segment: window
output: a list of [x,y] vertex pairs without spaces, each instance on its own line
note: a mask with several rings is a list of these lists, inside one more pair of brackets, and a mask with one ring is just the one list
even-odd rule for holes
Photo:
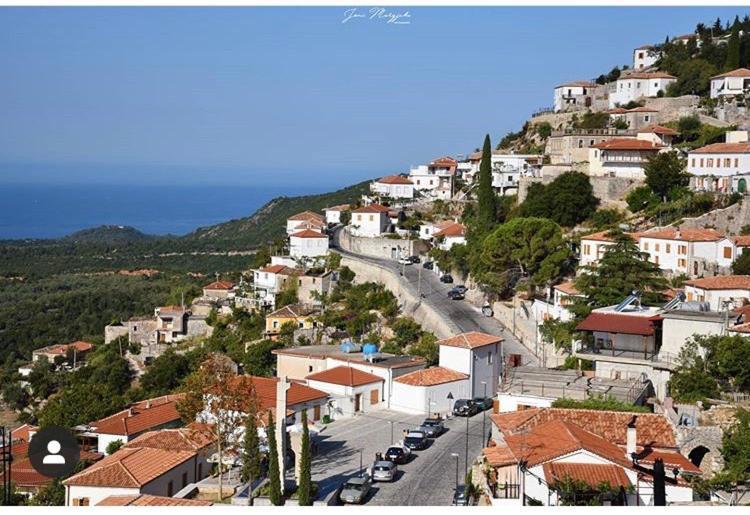
[[[678,258],[678,266],[682,268],[686,268],[686,261],[684,258],[680,258],[679,260]],[[690,300],[689,298],[688,300]]]
[[182,488],[184,488],[188,483],[188,476],[187,472],[184,472],[182,475]]
[[654,248],[655,252],[659,252],[660,250],[660,244],[658,243],[657,242],[654,246]]
[[648,251],[649,249],[649,244],[648,242],[644,242],[643,246],[643,250]]
[[647,122],[651,121],[650,120],[650,116],[649,115],[645,115],[644,117],[644,121]]
[[308,372],[312,373],[313,371],[313,367],[314,366],[310,365],[308,367]]
[[691,166],[694,167],[696,166],[696,160],[697,159],[693,158],[691,160]]
[[683,245],[680,245],[678,248],[678,254],[682,255],[686,255],[687,253],[687,246]]
[[703,167],[704,165],[704,159],[702,158],[700,158],[700,167]]
[[76,498],[72,500],[72,505],[75,506],[89,506],[90,503],[89,498],[85,497],[80,497],[82,498]]
[[372,221],[370,222],[374,221],[374,215],[369,215],[369,221]]
[[731,167],[731,158],[725,158],[724,166],[727,167]]
[[671,244],[666,244],[666,248],[665,251],[668,255],[671,251]]
[[203,479],[202,470],[203,465],[204,464],[200,463],[198,465],[198,477],[195,479]]
[[730,247],[724,247],[723,252],[723,254],[724,258],[729,259],[733,258],[732,257],[732,248]]
[[583,249],[583,254],[585,255],[589,255],[590,253],[590,245],[588,244],[584,244]]
[[370,403],[371,405],[375,405],[379,403],[380,397],[379,391],[378,389],[374,389],[370,391]]
[[273,328],[275,329],[279,327],[279,321],[277,320],[273,320],[272,325]]
[[487,364],[490,365],[493,363],[493,355],[492,353],[488,353],[487,358]]
[[737,168],[739,167],[739,162],[738,158],[735,158],[734,161],[734,167]]
[[710,168],[711,167],[713,167],[713,158],[707,158],[706,161],[706,166]]

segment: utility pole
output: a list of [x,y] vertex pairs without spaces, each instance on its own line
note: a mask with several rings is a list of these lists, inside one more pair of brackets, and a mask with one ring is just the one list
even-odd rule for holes
[[467,414],[466,418],[466,422],[465,445],[465,474],[468,474],[468,466],[469,444],[469,420],[470,418]]

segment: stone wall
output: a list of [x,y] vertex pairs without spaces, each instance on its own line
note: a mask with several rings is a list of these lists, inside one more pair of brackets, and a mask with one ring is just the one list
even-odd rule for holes
[[[642,185],[642,181],[632,179],[616,177],[588,177],[592,186],[594,195],[599,199],[604,206],[609,206],[621,208],[627,207],[624,198],[628,192],[637,187]],[[540,178],[530,177],[521,177],[519,181],[518,198],[518,203],[523,202],[527,195],[529,187],[533,183],[537,183],[548,184],[556,178],[557,174],[549,174]]]
[[339,242],[342,247],[349,250],[354,253],[372,257],[388,259],[394,259],[400,256],[410,256],[420,254],[426,252],[428,248],[427,244],[422,240],[395,239],[384,237],[372,237],[374,238],[352,236],[348,231],[344,230],[339,232]]
[[743,201],[723,209],[718,209],[694,218],[684,218],[680,224],[680,227],[687,228],[714,228],[720,232],[732,235],[738,234],[744,225],[750,224],[750,202],[746,197]]
[[645,98],[645,106],[659,111],[659,123],[663,124],[667,122],[676,120],[684,116],[688,116],[696,113],[700,98],[695,95],[687,95],[679,97]]

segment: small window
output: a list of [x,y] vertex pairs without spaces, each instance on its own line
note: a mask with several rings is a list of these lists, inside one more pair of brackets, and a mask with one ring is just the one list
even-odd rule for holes
[[649,244],[648,242],[644,242],[643,247],[644,250],[647,251],[649,250]]
[[374,215],[369,215],[369,221],[372,221],[370,222],[374,221]]
[[735,168],[739,167],[739,162],[738,158],[735,158],[734,161],[734,166]]
[[724,247],[723,252],[724,258],[729,259],[733,258],[732,257],[732,248],[730,247]]
[[671,253],[671,244],[666,244],[666,248],[665,251],[667,254]]
[[490,365],[493,363],[493,355],[492,353],[488,353],[487,358],[487,364]]
[[314,366],[310,365],[308,367],[308,372],[311,372],[309,373],[313,372],[313,367]]
[[654,248],[655,252],[659,252],[660,250],[660,244],[658,243],[657,242],[654,246]]

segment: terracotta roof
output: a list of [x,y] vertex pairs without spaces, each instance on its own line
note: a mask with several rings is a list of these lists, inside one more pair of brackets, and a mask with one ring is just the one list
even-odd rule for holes
[[[235,385],[248,390],[253,389],[257,397],[260,410],[275,410],[276,404],[276,389],[279,378],[270,378],[255,376],[244,375],[235,377]],[[314,400],[325,399],[329,396],[327,393],[312,388],[295,382],[291,382],[290,387],[287,391],[287,407]]]
[[338,366],[327,370],[308,375],[305,379],[346,386],[357,386],[379,382],[384,382],[383,378],[348,366]]
[[166,306],[162,306],[157,308],[157,310],[161,313],[183,313],[188,309],[183,306],[177,305],[168,305]]
[[634,316],[620,313],[600,312],[593,312],[576,326],[576,330],[583,331],[595,331],[611,333],[625,334],[645,336],[654,336],[654,322],[662,320],[661,316]]
[[573,81],[561,84],[555,87],[555,89],[566,87],[596,87],[599,85],[594,82],[583,80],[579,80],[577,81]]
[[175,467],[196,456],[196,452],[186,451],[169,451],[161,449],[129,447],[122,447],[121,449],[64,481],[65,485],[105,487],[139,488],[159,477]]
[[582,236],[581,237],[581,241],[586,240],[593,241],[614,242],[614,239],[610,235],[612,231],[602,231]]
[[665,147],[663,145],[657,144],[651,141],[641,140],[629,138],[615,138],[592,145],[591,148],[595,148],[603,150],[634,150],[632,151],[641,150],[658,150]]
[[746,275],[730,275],[726,276],[716,276],[690,280],[685,282],[685,285],[687,285],[706,290],[724,290],[733,289],[750,290],[750,276]]
[[213,290],[230,290],[235,287],[235,283],[228,281],[223,281],[215,281],[204,287],[204,289]]
[[381,178],[376,181],[378,183],[389,184],[413,185],[412,181],[407,178],[403,176],[397,175],[386,176]]
[[623,467],[610,464],[576,463],[557,462],[543,463],[543,471],[548,484],[553,485],[559,481],[569,478],[573,480],[584,482],[593,488],[604,482],[615,488],[623,487],[627,489],[631,484]]
[[693,464],[690,460],[678,452],[670,451],[661,451],[648,448],[641,450],[637,453],[639,462],[647,464],[653,464],[658,459],[662,459],[666,467],[671,468],[677,467],[684,471],[698,474],[701,473],[700,469]]
[[623,114],[628,112],[628,110],[624,108],[620,107],[615,108],[611,109],[604,111],[608,114]]
[[490,416],[494,424],[505,434],[511,434],[527,431],[545,422],[552,420],[562,420],[576,424],[620,446],[626,445],[627,426],[635,415],[635,422],[637,441],[637,446],[667,449],[677,448],[673,430],[666,417],[658,414],[644,413],[635,414],[629,412],[577,409],[553,408],[533,408],[523,411],[495,414]]
[[87,352],[93,348],[93,344],[85,341],[76,341],[71,343],[54,345],[49,346],[34,350],[31,354],[46,354],[65,355],[69,349],[74,349],[78,352]]
[[437,345],[441,345],[473,349],[489,345],[500,343],[504,340],[502,337],[480,332],[473,331],[471,332],[463,333],[449,338],[437,341]]
[[652,133],[662,135],[671,135],[673,136],[679,134],[676,130],[666,127],[659,125],[653,124],[655,125],[650,125],[642,128],[637,131],[639,133]]
[[744,246],[750,246],[750,235],[740,235],[733,238],[734,244],[741,247]]
[[444,156],[433,160],[430,163],[430,165],[435,166],[457,166],[458,163],[457,160],[452,157],[448,156]]
[[[11,445],[11,454],[13,458],[11,465],[11,479],[16,486],[26,489],[36,489],[50,483],[52,478],[45,476],[40,473],[32,466],[31,461],[28,456],[28,451],[29,445],[28,441],[21,440],[19,435],[14,435],[19,439]],[[80,455],[80,461],[85,462],[93,462],[102,458],[101,454],[82,449]],[[0,481],[4,477],[0,468]],[[0,450],[4,448],[0,445]]]
[[290,237],[299,238],[303,238],[307,239],[309,238],[316,239],[328,239],[328,236],[317,231],[315,231],[310,229],[306,229],[299,232],[293,233]]
[[306,316],[310,316],[317,313],[317,309],[313,308],[313,307],[300,304],[292,304],[283,307],[273,312],[266,315],[266,318],[285,318],[294,319]]
[[500,467],[514,464],[518,462],[517,459],[507,446],[503,445],[484,448],[482,452],[488,464],[494,467]]
[[650,113],[654,112],[658,112],[658,110],[652,108],[644,107],[646,106],[642,106],[633,108],[627,110],[628,113],[639,113],[648,112]]
[[180,498],[157,496],[144,494],[134,495],[110,496],[97,503],[96,506],[149,506],[153,507],[174,506],[212,506],[213,502],[206,500]]
[[639,72],[637,73],[632,73],[625,76],[619,78],[618,80],[635,79],[676,79],[676,77],[664,72]]
[[437,232],[432,235],[435,237],[439,237],[443,236],[448,237],[456,237],[465,235],[465,226],[462,224],[456,222],[452,222]]
[[400,376],[393,381],[413,386],[431,386],[468,379],[467,375],[458,372],[444,367],[437,366],[416,371]]
[[134,406],[89,424],[96,433],[115,435],[133,435],[177,421],[181,418],[176,407],[176,401],[173,401],[149,407]]
[[353,211],[353,213],[387,213],[390,209],[379,204],[369,204],[371,205],[361,207]]
[[324,217],[320,214],[310,211],[304,211],[299,213],[298,213],[287,218],[287,221],[311,221],[324,222]]
[[714,229],[689,228],[679,229],[671,227],[639,233],[640,238],[665,239],[670,240],[693,242],[707,242],[718,241],[726,237],[721,233]]
[[721,74],[711,77],[711,79],[718,79],[727,77],[731,77],[750,78],[750,69],[744,68],[740,68]]
[[717,153],[732,154],[736,153],[739,154],[750,153],[750,142],[741,142],[739,143],[715,143],[690,151],[689,154],[713,154]]
[[554,286],[553,288],[560,291],[565,294],[574,296],[576,295],[580,295],[580,292],[576,288],[573,281],[568,281]]
[[197,424],[181,428],[171,429],[164,429],[156,431],[149,431],[139,436],[126,444],[126,447],[144,447],[175,451],[198,451],[215,443],[215,436],[204,426]]
[[324,211],[347,211],[351,208],[349,204],[340,204],[342,205],[338,205],[324,208]]
[[283,275],[299,275],[304,274],[302,270],[289,267],[281,264],[273,265],[261,268],[257,271],[261,272]]
[[31,434],[29,433],[38,431],[38,427],[26,423],[16,428],[11,431],[11,440],[16,441],[29,442]]

